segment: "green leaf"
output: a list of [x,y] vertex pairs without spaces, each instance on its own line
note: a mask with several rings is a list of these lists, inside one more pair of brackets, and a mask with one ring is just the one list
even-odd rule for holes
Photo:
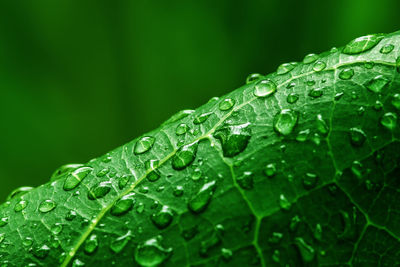
[[50,182],[35,189],[23,188],[16,190],[0,208],[0,266],[235,266],[400,266],[400,130],[398,121],[400,84],[400,32],[387,35],[372,35],[355,39],[343,48],[333,48],[327,53],[306,55],[302,63],[281,64],[277,72],[264,76],[258,74],[249,76],[246,85],[221,98],[213,98],[195,111],[179,112],[157,129],[84,165],[76,164],[64,166],[55,172]]

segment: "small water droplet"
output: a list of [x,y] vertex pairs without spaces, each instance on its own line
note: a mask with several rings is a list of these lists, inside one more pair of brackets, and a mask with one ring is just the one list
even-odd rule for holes
[[315,256],[315,249],[310,245],[305,242],[303,238],[299,237],[296,237],[295,239],[295,243],[299,251],[301,256],[304,263],[307,263],[312,262]]
[[296,67],[297,63],[296,62],[293,62],[289,63],[284,63],[280,65],[277,69],[277,73],[278,75],[282,75],[287,73],[291,71]]
[[257,97],[266,97],[275,93],[277,89],[277,85],[271,80],[269,79],[265,79],[257,82],[254,88],[253,94]]
[[365,87],[371,91],[375,93],[381,93],[383,88],[389,83],[389,80],[382,75],[378,75],[366,83],[365,82]]
[[280,194],[279,200],[279,204],[281,208],[285,210],[289,210],[291,208],[291,204],[286,197],[282,194]]
[[343,80],[347,80],[351,79],[354,75],[354,70],[349,68],[345,68],[347,69],[343,69],[339,74],[339,78]]
[[213,195],[216,187],[216,183],[214,180],[203,185],[199,192],[195,194],[192,198],[188,203],[188,207],[192,212],[197,213],[204,211],[210,202]]
[[15,204],[14,209],[15,212],[19,212],[23,210],[27,207],[28,203],[26,200],[21,200]]
[[264,75],[262,75],[258,73],[254,73],[249,75],[248,76],[246,79],[246,84],[249,84],[258,80],[264,77],[262,76]]
[[214,137],[219,140],[220,140],[224,157],[233,157],[237,155],[243,151],[247,146],[251,137],[251,132],[249,127],[249,123],[238,125],[233,125],[225,126],[221,128],[214,133]]
[[232,250],[225,248],[221,248],[221,254],[222,258],[226,261],[228,261],[232,258],[233,254]]
[[318,182],[318,176],[316,174],[312,173],[306,173],[304,177],[303,178],[303,184],[304,188],[308,190],[314,188]]
[[397,115],[395,113],[389,112],[383,115],[380,121],[381,125],[382,125],[386,128],[390,130],[394,130],[396,128],[397,124]]
[[380,49],[380,53],[385,54],[387,54],[393,51],[394,47],[395,46],[391,44],[387,44],[385,45]]
[[56,223],[56,225],[55,223],[51,229],[51,230],[54,235],[56,235],[60,234],[63,228],[63,225],[60,223]]
[[306,129],[301,131],[297,134],[296,139],[297,141],[302,142],[306,141],[310,133],[310,129]]
[[326,135],[328,134],[329,130],[329,128],[327,124],[320,113],[319,115],[318,113],[316,121],[317,129],[321,134],[325,136]]
[[335,93],[334,100],[336,101],[340,100],[344,94],[344,92],[340,92],[336,94]]
[[369,50],[376,46],[384,37],[383,35],[377,34],[371,34],[373,35],[368,35],[357,38],[348,43],[344,48],[342,52],[345,54],[353,55],[354,54],[358,54]]
[[180,147],[175,154],[172,159],[172,168],[176,170],[182,170],[189,166],[195,159],[197,151],[198,144],[199,143],[196,142]]
[[32,250],[33,255],[37,258],[40,259],[45,259],[48,255],[50,252],[50,248],[46,245],[45,244],[40,247],[38,247]]
[[283,109],[274,117],[273,126],[275,130],[276,131],[281,134],[285,136],[290,134],[293,130],[297,123],[298,119],[298,112],[295,111],[290,109]]
[[242,176],[236,178],[236,181],[239,186],[243,189],[245,190],[249,190],[253,189],[254,184],[254,180],[253,173],[251,172],[244,172]]
[[77,257],[73,262],[72,267],[81,267],[85,266],[85,263],[79,259]]
[[119,237],[112,241],[110,245],[110,249],[115,253],[119,253],[123,250],[130,240],[132,236],[131,233],[130,229],[125,235]]
[[362,129],[353,127],[354,128],[351,128],[349,132],[350,134],[350,140],[352,145],[357,146],[362,146],[366,140],[366,135]]
[[317,54],[308,54],[308,56],[307,54],[303,60],[303,63],[306,64],[308,64],[316,61],[319,57]]
[[270,163],[265,166],[264,171],[265,175],[270,178],[274,176],[276,173],[276,165],[274,163]]
[[134,198],[135,194],[136,193],[130,193],[122,197],[116,202],[112,208],[111,207],[110,213],[115,216],[119,216],[124,214],[131,210],[136,201]]
[[144,267],[151,267],[158,266],[167,260],[172,253],[173,249],[171,248],[166,248],[162,247],[160,238],[152,238],[140,244],[136,247],[134,257],[136,262],[140,265]]
[[96,175],[96,176],[100,177],[104,177],[106,175],[110,172],[110,169],[108,168],[104,168],[100,170]]
[[364,63],[364,67],[367,69],[372,69],[375,65],[376,64],[372,61],[369,61]]
[[121,176],[118,180],[118,186],[121,191],[128,183],[131,177],[131,175],[125,175]]
[[219,107],[219,108],[221,111],[225,111],[229,110],[234,106],[236,101],[234,99],[230,98],[228,98],[224,99],[224,100],[220,102]]
[[313,80],[308,80],[307,82],[306,80],[306,85],[309,86],[313,86],[317,83]]
[[136,212],[140,214],[141,213],[144,211],[144,204],[141,202],[139,202],[136,206]]
[[136,143],[134,148],[134,152],[136,155],[145,153],[146,152],[151,149],[155,142],[155,138],[150,136],[143,136],[145,137],[141,137]]
[[42,202],[41,202],[39,206],[39,211],[43,213],[46,213],[51,211],[56,208],[56,203],[52,200],[46,200]]
[[176,132],[175,130],[176,135],[179,135],[177,136],[185,134],[189,129],[188,125],[184,123],[179,124],[176,128]]
[[148,181],[153,182],[157,181],[160,177],[160,174],[158,170],[157,170],[159,162],[159,160],[149,160],[145,162],[145,167],[148,173],[147,172],[146,178]]
[[85,241],[84,250],[86,254],[93,254],[96,250],[97,249],[99,244],[98,240],[97,235],[93,234]]
[[202,172],[199,168],[195,168],[197,169],[194,169],[192,174],[191,176],[192,180],[197,181],[195,180],[199,180],[202,176]]
[[400,110],[400,94],[397,93],[393,95],[391,102],[394,107],[399,110]]
[[173,192],[173,194],[175,197],[179,197],[183,195],[184,191],[183,186],[177,185],[179,186],[176,186]]
[[203,113],[199,115],[194,118],[193,123],[197,125],[200,124],[204,123],[213,113],[211,112],[206,112],[208,113]]
[[352,163],[351,170],[354,175],[359,179],[361,179],[363,177],[364,169],[362,163],[358,161],[353,161]]
[[0,227],[3,227],[8,224],[9,218],[7,217],[2,217],[0,220]]
[[318,72],[324,70],[326,67],[326,63],[322,61],[318,61],[314,64],[313,69],[314,71]]
[[69,210],[66,215],[65,218],[67,221],[71,221],[75,219],[77,215],[76,211],[72,210]]
[[310,90],[308,94],[310,97],[314,98],[318,98],[322,96],[323,94],[323,89],[321,88],[314,88]]
[[173,213],[171,209],[167,206],[163,205],[165,206],[162,206],[161,210],[151,215],[151,219],[155,226],[160,229],[164,229],[170,225],[173,219]]
[[102,198],[108,194],[110,192],[111,188],[111,182],[107,181],[103,182],[102,182],[92,187],[88,193],[88,198],[91,200]]
[[64,190],[69,191],[77,187],[82,181],[92,170],[92,168],[88,167],[82,167],[75,170],[66,176],[63,187]]
[[287,97],[287,101],[289,104],[293,104],[297,102],[299,98],[299,95],[295,93],[290,93]]

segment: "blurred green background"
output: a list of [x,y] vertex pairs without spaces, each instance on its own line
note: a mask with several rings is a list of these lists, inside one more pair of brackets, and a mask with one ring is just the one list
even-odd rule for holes
[[246,76],[252,72],[268,73],[274,71],[278,65],[286,61],[301,60],[306,53],[327,51],[331,46],[341,46],[351,39],[368,33],[396,31],[400,29],[399,11],[400,1],[396,0],[274,1],[105,1],[49,1],[1,1],[0,6],[0,166],[0,199],[4,199],[12,189],[23,185],[36,186],[47,181],[53,171],[62,164],[86,162],[156,127],[176,111],[186,108],[195,108],[216,95],[222,95],[243,84]]

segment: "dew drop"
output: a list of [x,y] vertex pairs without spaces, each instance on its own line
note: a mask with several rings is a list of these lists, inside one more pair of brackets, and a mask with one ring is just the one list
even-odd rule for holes
[[234,106],[236,101],[234,99],[230,98],[228,98],[224,99],[224,100],[220,102],[219,107],[219,108],[221,111],[225,111],[229,110]]
[[203,113],[199,115],[194,118],[193,123],[197,125],[200,124],[204,123],[213,113],[211,112],[206,112],[208,113]]
[[45,244],[40,247],[38,247],[32,250],[33,255],[37,258],[40,259],[45,259],[48,255],[50,252],[50,248],[46,245]]
[[382,110],[383,106],[383,103],[381,101],[377,100],[374,104],[373,108],[374,108],[375,111],[379,111]]
[[29,192],[35,188],[32,187],[20,187],[14,190],[8,195],[7,200],[8,201],[18,196],[20,197],[25,194]]
[[139,245],[136,247],[134,257],[136,262],[140,265],[144,267],[152,267],[157,266],[161,264],[167,260],[172,253],[173,249],[171,248],[166,248],[162,247],[160,243],[161,241],[159,237],[155,238],[152,238]]
[[306,85],[309,86],[313,86],[317,83],[313,80],[308,80],[307,82],[306,80]]
[[279,232],[273,232],[271,237],[268,238],[268,242],[272,244],[278,244],[282,239],[283,238],[283,234]]
[[9,218],[7,217],[2,217],[0,220],[0,227],[3,227],[8,224]]
[[104,177],[106,175],[110,172],[110,169],[108,168],[103,168],[103,169],[99,171],[96,175],[96,176],[100,177]]
[[308,95],[313,98],[318,98],[322,96],[323,94],[323,89],[321,88],[314,88],[310,90]]
[[375,65],[376,64],[372,61],[368,61],[370,62],[365,62],[364,65],[365,68],[368,69],[372,69]]
[[299,132],[298,133],[296,137],[296,140],[300,142],[302,142],[306,141],[310,133],[310,129],[306,129],[304,130],[303,130]]
[[86,254],[93,254],[96,250],[98,247],[98,240],[97,235],[93,234],[85,241],[84,250]]
[[24,237],[23,243],[22,241],[23,246],[27,247],[31,247],[33,243],[33,239],[30,237],[26,237],[25,239]]
[[249,75],[248,76],[246,79],[246,84],[249,84],[258,80],[262,78],[264,76],[258,73],[254,73]]
[[362,146],[366,140],[366,135],[362,129],[353,127],[354,128],[350,128],[350,132],[349,130],[351,144],[354,146]]
[[148,181],[153,182],[157,181],[160,177],[160,174],[157,169],[159,162],[158,160],[149,160],[145,162],[145,167],[148,173],[147,172],[146,178]]
[[293,62],[289,63],[284,63],[279,66],[277,70],[277,74],[280,75],[286,74],[287,73],[291,71],[296,67],[297,63]]
[[39,211],[43,213],[46,213],[51,211],[55,209],[56,207],[56,203],[52,200],[46,200],[42,202],[41,202],[39,206]]
[[134,198],[135,194],[136,193],[129,193],[118,200],[111,209],[110,212],[111,214],[115,216],[119,216],[124,214],[131,210],[136,201]]
[[383,35],[377,34],[371,34],[373,35],[368,35],[357,38],[348,43],[344,48],[342,52],[345,54],[353,55],[354,54],[358,54],[369,50],[376,46],[384,37]]
[[397,93],[393,95],[391,102],[394,107],[399,110],[400,110],[400,94]]
[[193,172],[191,176],[192,180],[195,180],[193,181],[199,180],[202,176],[202,171],[198,168],[196,168]]
[[298,112],[295,111],[290,109],[282,109],[274,118],[273,124],[274,130],[281,134],[285,136],[290,134],[293,130],[297,123],[298,119]]
[[307,54],[303,60],[303,63],[306,64],[308,64],[316,61],[319,57],[317,54],[308,54],[308,56]]
[[210,202],[214,193],[216,187],[216,183],[214,180],[203,185],[199,192],[194,195],[188,203],[188,207],[192,212],[197,213],[204,211]]
[[59,223],[56,223],[56,225],[55,223],[51,229],[52,233],[55,235],[56,235],[60,234],[63,228],[63,225]]
[[276,173],[276,165],[273,163],[269,163],[271,164],[267,164],[264,168],[264,172],[266,176],[270,178],[274,176]]
[[365,82],[365,87],[369,90],[375,93],[381,93],[383,88],[389,83],[389,80],[382,75],[378,75],[366,83]]
[[176,128],[176,132],[175,130],[176,135],[179,135],[177,136],[185,134],[189,129],[188,125],[184,123],[179,124]]
[[314,64],[313,69],[314,71],[318,72],[324,70],[326,67],[326,63],[322,61],[318,61]]
[[197,151],[198,144],[199,143],[196,142],[180,147],[173,157],[172,160],[172,168],[176,170],[182,170],[189,166],[195,159]]
[[134,152],[136,155],[145,153],[146,152],[151,149],[155,142],[155,138],[150,136],[143,136],[145,137],[141,137],[136,143],[134,148]]
[[380,49],[380,53],[385,54],[387,54],[393,51],[394,47],[395,46],[391,44],[387,44],[385,45]]
[[237,155],[243,151],[247,146],[251,137],[251,132],[249,127],[250,123],[246,123],[239,125],[232,125],[223,127],[214,133],[214,137],[219,140],[220,140],[224,157],[233,157]]
[[184,191],[183,186],[178,185],[178,186],[175,187],[173,191],[173,195],[176,197],[181,197],[183,195]]
[[306,173],[306,174],[303,178],[303,184],[304,188],[308,190],[314,188],[318,182],[318,176],[316,174],[312,173]]
[[347,69],[343,69],[339,74],[339,78],[343,80],[347,80],[351,79],[354,75],[354,70],[349,68],[345,68]]
[[160,229],[164,229],[170,225],[173,219],[173,213],[171,209],[167,206],[163,205],[161,210],[151,215],[151,219],[155,226]]
[[264,79],[257,82],[254,88],[253,94],[257,97],[266,97],[276,92],[277,88],[277,86],[272,80],[268,79]]
[[131,233],[130,229],[125,235],[119,237],[112,241],[110,245],[110,249],[115,253],[119,253],[123,250],[130,240],[132,236]]
[[352,163],[351,170],[354,175],[359,179],[361,179],[363,177],[363,173],[364,171],[362,163],[358,161],[353,161]]
[[67,221],[71,221],[75,219],[77,215],[76,211],[72,210],[69,210],[66,215],[65,218]]
[[88,193],[88,198],[91,200],[102,198],[108,194],[110,192],[111,188],[111,182],[107,181],[103,182],[102,182],[92,187]]
[[319,115],[318,113],[316,121],[317,129],[322,135],[327,135],[329,131],[329,128],[327,124],[320,113]]
[[28,203],[26,200],[21,200],[15,204],[14,209],[15,212],[19,212],[23,210],[27,207]]
[[2,233],[0,235],[0,244],[4,241],[5,237],[5,235],[6,234]]
[[80,267],[85,266],[85,263],[79,259],[77,257],[73,262],[72,267]]
[[397,124],[397,115],[395,113],[389,112],[383,115],[380,121],[381,125],[382,125],[386,128],[390,130],[394,130],[396,128]]
[[249,190],[253,189],[254,184],[254,180],[253,173],[251,172],[244,172],[242,176],[236,178],[236,181],[239,186],[243,189],[245,190]]
[[56,180],[62,176],[62,175],[73,171],[83,166],[83,164],[67,164],[62,166],[57,169],[54,172],[51,177],[50,181],[52,182]]
[[304,263],[307,263],[312,262],[315,256],[315,249],[310,245],[305,242],[303,238],[299,237],[296,237],[295,239],[295,243]]
[[77,187],[82,181],[92,170],[92,168],[88,167],[82,167],[75,170],[66,176],[63,187],[64,190],[69,191]]
[[289,210],[291,208],[291,204],[286,197],[282,194],[281,194],[279,198],[279,204],[281,208],[285,210]]
[[299,98],[299,95],[295,93],[290,93],[287,97],[287,101],[289,104],[293,104],[297,102]]
[[121,191],[128,183],[131,177],[130,175],[125,175],[121,176],[118,180],[118,186]]
[[232,250],[226,248],[222,248],[221,250],[221,254],[222,258],[226,261],[228,261],[232,258],[233,254]]

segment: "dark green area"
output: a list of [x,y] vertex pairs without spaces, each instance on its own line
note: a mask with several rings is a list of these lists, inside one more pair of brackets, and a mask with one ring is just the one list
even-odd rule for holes
[[318,53],[333,45],[341,46],[354,37],[376,32],[391,32],[400,28],[398,16],[400,5],[398,0],[276,1],[226,1],[3,1],[0,5],[0,93],[1,134],[0,145],[0,199],[4,199],[11,190],[19,186],[37,186],[47,181],[56,167],[69,163],[83,163],[154,128],[178,110],[185,108],[196,108],[213,96],[222,95],[244,84],[246,75],[253,72],[268,73],[274,71],[279,64],[295,60],[299,61],[309,52]]

